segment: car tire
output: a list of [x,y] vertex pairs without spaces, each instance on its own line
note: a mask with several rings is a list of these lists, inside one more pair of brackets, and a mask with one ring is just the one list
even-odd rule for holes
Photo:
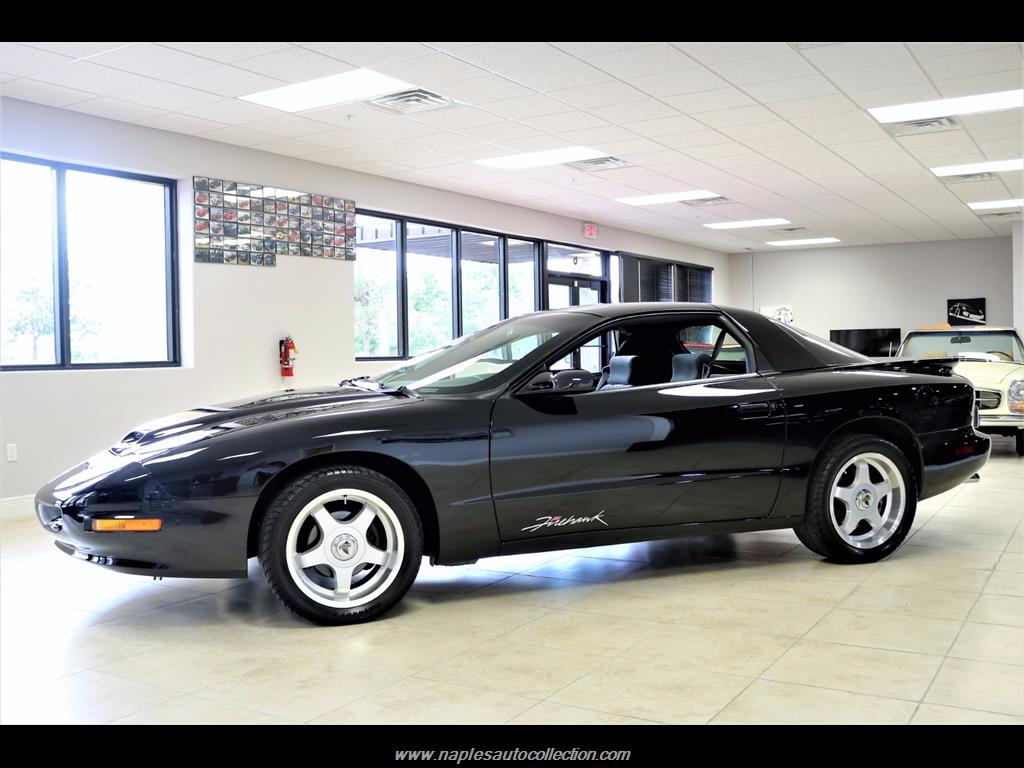
[[1015,444],[1016,452],[1018,456],[1024,456],[1024,430],[1018,430],[1015,440]]
[[423,554],[423,532],[421,522],[409,497],[395,482],[378,472],[359,466],[326,466],[307,472],[288,483],[271,502],[260,528],[259,559],[272,592],[294,613],[319,625],[337,625],[365,622],[383,615],[400,601],[415,580]]
[[910,531],[916,511],[917,493],[912,467],[904,452],[890,441],[871,435],[855,434],[841,437],[826,447],[810,480],[805,517],[794,529],[799,540],[810,550],[835,563],[869,563],[885,558],[901,545]]

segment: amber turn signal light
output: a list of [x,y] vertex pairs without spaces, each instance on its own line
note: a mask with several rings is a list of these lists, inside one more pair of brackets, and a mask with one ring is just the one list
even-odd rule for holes
[[159,531],[162,527],[162,519],[96,519],[92,521],[92,531],[118,532],[141,531]]

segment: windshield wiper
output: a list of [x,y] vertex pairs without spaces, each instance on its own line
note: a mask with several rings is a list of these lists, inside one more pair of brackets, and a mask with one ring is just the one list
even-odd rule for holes
[[400,386],[389,388],[383,388],[379,389],[379,392],[390,395],[399,395],[413,399],[418,399],[421,397],[416,392],[405,385],[400,385]]
[[[353,386],[362,389],[372,391],[378,391],[380,388],[380,384],[367,375],[344,379],[338,382],[338,386]],[[369,387],[365,386],[367,382],[376,386]]]

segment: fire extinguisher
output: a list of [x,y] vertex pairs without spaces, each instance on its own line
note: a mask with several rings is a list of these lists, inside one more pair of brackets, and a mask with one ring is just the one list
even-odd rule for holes
[[289,335],[279,341],[279,353],[281,372],[281,377],[294,377],[294,361],[297,356],[297,349],[293,340]]

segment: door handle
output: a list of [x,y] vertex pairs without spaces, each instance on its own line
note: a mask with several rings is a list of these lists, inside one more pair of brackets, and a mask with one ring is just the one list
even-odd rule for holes
[[770,412],[770,405],[766,402],[758,403],[745,403],[739,404],[738,409],[739,415],[741,419],[747,419],[766,418]]

